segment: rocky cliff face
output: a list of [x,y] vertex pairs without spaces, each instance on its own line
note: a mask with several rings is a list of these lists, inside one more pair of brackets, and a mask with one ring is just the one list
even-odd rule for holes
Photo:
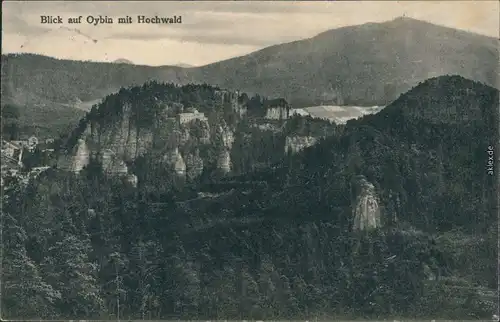
[[202,122],[201,125],[200,132],[197,138],[200,144],[210,144],[210,127],[208,123],[209,122]]
[[223,120],[222,122],[217,128],[216,134],[216,138],[222,147],[226,148],[230,150],[231,149],[235,139],[234,136],[234,132]]
[[[227,173],[238,171],[246,171],[255,165],[249,163],[268,164],[277,159],[277,154],[282,153],[284,127],[286,123],[273,121],[288,119],[290,107],[284,99],[263,99],[258,96],[250,98],[244,94],[222,90],[206,85],[192,85],[178,86],[171,84],[159,84],[152,82],[141,86],[121,90],[117,93],[107,96],[98,106],[94,106],[85,118],[77,127],[65,146],[69,152],[66,158],[71,165],[66,167],[78,172],[91,160],[98,160],[106,174],[132,175],[130,168],[137,174],[143,170],[135,161],[143,155],[156,166],[191,180],[201,175],[206,168]],[[293,138],[287,142],[286,152],[290,148],[296,152],[316,142],[313,138]],[[236,130],[254,135],[257,142],[244,142],[245,146],[234,146]],[[268,120],[261,124],[264,118],[263,111],[267,111]],[[76,149],[73,142],[82,140]],[[265,150],[266,155],[260,156],[260,149]],[[255,124],[263,126],[255,131]]]
[[128,174],[126,177],[126,181],[134,187],[137,187],[138,181],[138,177],[136,175],[132,174]]
[[186,164],[183,157],[180,152],[177,146],[171,150],[167,150],[163,157],[164,165],[165,167],[174,172],[179,176],[184,176],[186,173]]
[[358,231],[362,231],[369,230],[381,227],[380,209],[379,200],[375,190],[375,187],[363,177],[357,177],[354,183],[355,197],[353,207],[353,213],[354,219],[353,230]]
[[223,173],[228,173],[230,172],[232,167],[231,164],[231,160],[230,153],[228,149],[225,149],[220,151],[217,160],[217,168]]
[[310,136],[287,136],[285,142],[285,154],[288,154],[288,152],[295,153],[299,152],[305,148],[314,145],[318,140],[318,138]]
[[81,171],[83,168],[89,164],[89,150],[87,145],[84,139],[79,139],[78,142],[76,149],[76,152],[72,158],[72,161],[70,167],[70,171],[77,172]]
[[199,149],[197,149],[193,152],[187,154],[185,159],[186,167],[186,174],[188,179],[192,180],[199,176],[203,172],[204,166],[204,162],[202,158],[200,156]]
[[175,117],[172,106],[164,106],[150,124],[143,125],[139,124],[130,104],[123,104],[120,113],[106,123],[97,117],[88,121],[76,147],[66,157],[72,165],[63,167],[77,173],[89,163],[89,159],[93,157],[100,161],[105,172],[109,174],[117,174],[130,175],[125,162],[132,162],[138,157],[145,154],[156,155],[164,162],[164,166],[181,176],[193,179],[201,174],[208,160],[203,160],[199,149],[215,148],[214,161],[222,172],[226,173],[231,170],[230,151],[234,141],[234,130],[223,120],[217,121],[217,124],[210,124],[206,118],[182,123]]
[[97,152],[97,158],[101,163],[104,172],[110,174],[124,175],[128,174],[128,168],[123,159],[115,154],[112,150],[106,148],[105,150]]

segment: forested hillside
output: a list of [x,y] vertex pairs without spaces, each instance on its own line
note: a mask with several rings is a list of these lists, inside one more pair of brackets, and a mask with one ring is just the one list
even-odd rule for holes
[[127,64],[103,63],[63,60],[32,54],[10,54],[1,56],[2,66],[1,81],[2,104],[14,104],[20,107],[22,125],[25,131],[30,134],[56,136],[66,130],[69,125],[74,126],[90,107],[87,103],[99,100],[123,87],[141,84],[152,79],[183,83],[185,77],[182,67],[171,67],[159,68],[147,66],[139,66]]
[[[53,169],[42,174],[26,186],[10,184],[3,199],[3,230],[2,313],[4,318],[103,319],[260,319],[324,318],[329,320],[405,318],[440,319],[488,319],[497,312],[497,203],[497,174],[489,175],[486,170],[488,145],[498,152],[498,90],[457,76],[445,76],[427,80],[401,96],[379,113],[351,121],[302,153],[290,154],[266,168],[222,178],[208,177],[180,188],[171,185],[161,168],[154,168],[154,159],[143,158],[135,165],[139,180],[137,187],[119,178],[106,176],[98,163],[91,163],[78,176]],[[352,229],[360,178],[371,183],[380,202],[382,226],[361,231]],[[295,123],[294,130],[306,127]]]

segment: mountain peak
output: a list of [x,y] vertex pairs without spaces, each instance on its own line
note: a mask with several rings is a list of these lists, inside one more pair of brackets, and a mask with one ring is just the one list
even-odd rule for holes
[[442,25],[435,24],[431,22],[414,18],[404,15],[403,16],[399,16],[391,20],[383,22],[380,24],[387,25],[394,27],[395,24],[399,27],[413,28],[413,26],[417,25],[430,27],[441,28],[450,28]]
[[408,22],[413,21],[422,22],[426,22],[421,20],[420,20],[403,15],[404,16],[399,16],[393,19],[392,21],[397,22],[403,22],[401,21]]
[[117,59],[113,61],[114,63],[123,64],[135,64],[131,61],[123,58],[119,58],[121,59]]

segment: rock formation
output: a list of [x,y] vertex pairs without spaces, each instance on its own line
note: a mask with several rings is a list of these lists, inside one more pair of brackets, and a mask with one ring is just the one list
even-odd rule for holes
[[234,136],[234,132],[224,123],[220,125],[219,126],[216,133],[216,139],[220,142],[222,146],[228,149],[231,149],[235,139]]
[[173,150],[167,151],[163,157],[163,162],[164,160],[165,165],[168,169],[173,171],[179,176],[185,176],[186,172],[186,165],[182,156],[179,150],[176,146]]
[[219,152],[219,154],[217,160],[217,168],[223,173],[229,173],[231,170],[231,162],[230,153],[228,149],[224,149]]
[[71,171],[75,172],[76,173],[80,172],[83,168],[89,164],[89,150],[85,140],[81,139],[79,139],[77,145],[76,152],[72,159]]
[[375,190],[375,187],[363,177],[361,176],[355,179],[353,183],[355,196],[353,206],[353,213],[354,219],[353,230],[358,231],[362,231],[374,229],[380,227],[381,224],[379,200]]
[[192,153],[187,154],[185,159],[186,167],[186,174],[188,179],[192,180],[199,176],[203,172],[204,164],[203,159],[200,157],[198,148]]
[[209,122],[205,122],[201,124],[201,127],[198,139],[200,144],[209,144],[210,142],[210,127],[208,123]]
[[186,174],[186,165],[180,153],[178,153],[176,159],[174,166],[174,170],[177,175],[180,176],[185,176]]
[[110,149],[106,149],[98,155],[98,160],[100,161],[103,171],[108,174],[122,176],[127,175],[129,171],[127,166],[124,161],[111,150]]
[[310,136],[295,136],[291,137],[287,136],[286,138],[285,145],[285,153],[286,155],[289,151],[292,153],[296,153],[302,150],[307,147],[314,145],[318,140],[318,138]]
[[[247,112],[247,104],[249,100],[247,95],[228,91],[216,90],[214,104],[200,104],[198,112],[194,107],[186,108],[179,102],[174,102],[177,98],[161,91],[149,93],[139,100],[136,95],[123,88],[119,93],[108,96],[97,108],[93,108],[75,135],[84,142],[78,144],[78,153],[73,148],[69,154],[79,161],[65,167],[78,171],[88,164],[89,154],[100,162],[104,171],[109,174],[129,175],[126,164],[132,164],[138,157],[147,156],[164,161],[167,168],[189,179],[194,179],[202,173],[206,165],[215,166],[224,173],[232,171],[231,153],[235,139],[234,133],[239,121]],[[290,108],[284,99],[265,101],[270,118],[287,119]],[[312,143],[303,141],[297,143],[289,143],[295,152]],[[273,131],[278,132],[283,129],[274,122],[267,122],[272,123]]]
[[109,171],[110,174],[121,176],[124,176],[128,174],[128,168],[123,160],[116,157]]
[[138,180],[137,176],[133,174],[129,174],[128,176],[127,174],[126,181],[134,187],[137,187],[138,181]]
[[113,159],[115,155],[114,152],[109,149],[104,149],[106,150],[102,151],[99,158],[102,166],[103,171],[105,172],[109,171],[113,162]]
[[[67,161],[63,168],[78,171],[88,164],[89,154],[96,155],[106,173],[123,174],[127,173],[124,161],[132,162],[139,156],[150,153],[162,155],[167,159],[170,168],[177,173],[185,175],[186,171],[186,165],[184,161],[184,155],[180,154],[179,149],[189,146],[188,151],[193,151],[203,146],[211,145],[213,141],[211,137],[210,125],[206,119],[195,118],[182,124],[175,117],[175,106],[163,105],[158,111],[158,115],[147,123],[140,119],[134,114],[130,103],[123,103],[121,107],[111,120],[104,121],[101,116],[89,119],[86,127],[80,136],[81,140],[78,144],[78,148],[69,154],[78,162]],[[202,161],[199,156],[199,152],[192,152],[197,155],[191,157],[190,175],[200,174],[203,168]],[[230,146],[233,140],[232,135],[224,123],[221,133],[226,146]]]
[[180,131],[178,131],[179,144],[182,145],[186,144],[191,138],[190,132],[188,127],[181,127]]

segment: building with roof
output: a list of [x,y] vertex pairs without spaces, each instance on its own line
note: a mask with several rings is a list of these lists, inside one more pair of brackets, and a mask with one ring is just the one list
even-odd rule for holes
[[9,164],[14,164],[18,166],[22,166],[22,161],[23,147],[17,144],[7,141],[2,141],[1,149],[2,161],[4,161],[8,163]]
[[192,110],[192,112],[187,112],[178,114],[178,116],[177,116],[179,124],[183,124],[188,123],[197,119],[203,122],[206,122],[207,120],[206,116],[202,113],[198,112],[199,111],[194,108],[188,110]]

